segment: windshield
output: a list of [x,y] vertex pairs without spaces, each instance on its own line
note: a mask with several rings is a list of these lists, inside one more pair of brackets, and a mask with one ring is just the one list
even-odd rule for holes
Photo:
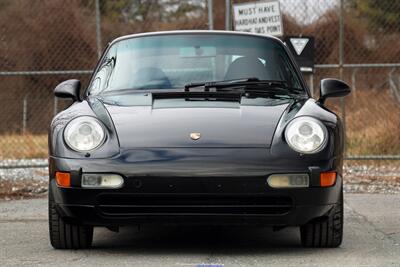
[[122,40],[112,45],[103,59],[99,68],[89,88],[89,94],[95,95],[107,92],[128,89],[182,89],[187,84],[199,82],[231,80],[252,77],[262,80],[274,80],[285,81],[288,87],[301,89],[302,87],[298,77],[283,47],[273,39],[253,36],[221,34],[199,34],[175,34],[146,36]]

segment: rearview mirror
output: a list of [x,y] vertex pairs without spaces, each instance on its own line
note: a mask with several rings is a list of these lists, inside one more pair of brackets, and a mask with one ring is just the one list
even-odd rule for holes
[[320,97],[318,101],[323,105],[327,97],[341,97],[345,96],[351,92],[351,90],[349,86],[344,82],[340,80],[328,78],[329,79],[325,79],[321,80],[320,87]]
[[56,86],[56,87],[54,91],[55,96],[61,98],[70,98],[74,100],[72,101],[79,101],[80,99],[80,91],[81,83],[80,81],[75,79],[71,79],[63,82]]

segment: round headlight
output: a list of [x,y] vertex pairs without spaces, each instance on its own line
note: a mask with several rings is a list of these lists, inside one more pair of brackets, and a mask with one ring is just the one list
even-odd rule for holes
[[315,153],[321,151],[325,146],[327,142],[327,130],[325,126],[319,121],[313,118],[309,117],[300,117],[291,121],[288,125],[285,131],[285,137],[288,144],[292,149],[300,153],[309,154]]
[[68,123],[64,131],[64,139],[68,146],[75,151],[84,152],[93,150],[99,147],[104,143],[105,137],[105,132],[103,127],[101,123],[96,119],[92,117],[87,116],[83,116],[72,120]]

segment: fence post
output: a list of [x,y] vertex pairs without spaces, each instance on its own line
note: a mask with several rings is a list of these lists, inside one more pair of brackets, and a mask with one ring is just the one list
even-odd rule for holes
[[96,28],[96,34],[97,52],[98,58],[102,57],[101,56],[102,51],[101,40],[101,17],[99,0],[95,0],[95,12],[96,20],[95,18]]
[[312,72],[309,76],[309,85],[311,96],[312,97],[314,97],[314,76]]
[[397,84],[396,83],[395,79],[393,78],[395,71],[396,73],[396,68],[393,68],[389,73],[388,77],[389,79],[389,87],[392,92],[392,95],[396,98],[397,102],[399,102],[400,104],[400,97],[399,88]]
[[213,30],[214,29],[213,20],[213,0],[208,0],[208,22],[209,30]]
[[[344,0],[340,0],[339,22],[339,76],[342,81],[343,79],[343,74],[344,52]],[[340,101],[341,107],[341,111],[343,119],[344,139],[344,153],[345,157],[347,157],[347,153],[346,152],[347,148],[346,144],[347,140],[346,127],[346,118],[345,101],[344,97],[341,97]]]
[[353,96],[356,96],[356,74],[358,70],[358,68],[354,68],[352,74],[351,78],[352,84],[352,92]]
[[231,28],[231,0],[225,0],[225,30],[229,31]]
[[27,121],[27,99],[29,95],[29,93],[25,95],[23,99],[23,105],[22,109],[23,107],[22,113],[23,111],[22,118],[22,133],[24,134],[26,133]]
[[57,114],[58,110],[58,98],[56,97],[54,97],[54,103],[53,112],[53,116],[55,116]]

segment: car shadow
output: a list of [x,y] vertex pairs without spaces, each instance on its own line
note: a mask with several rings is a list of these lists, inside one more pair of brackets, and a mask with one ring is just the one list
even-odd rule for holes
[[282,253],[286,254],[291,251],[308,250],[301,247],[300,240],[300,236],[298,228],[286,228],[279,231],[274,231],[270,228],[254,227],[250,226],[246,227],[227,227],[193,226],[147,226],[140,229],[131,227],[127,227],[121,228],[119,233],[115,233],[103,228],[96,228],[93,246],[93,250],[104,250],[131,254],[137,252],[143,254],[201,254],[210,252],[227,255],[234,254],[264,254],[268,252],[276,254]]

